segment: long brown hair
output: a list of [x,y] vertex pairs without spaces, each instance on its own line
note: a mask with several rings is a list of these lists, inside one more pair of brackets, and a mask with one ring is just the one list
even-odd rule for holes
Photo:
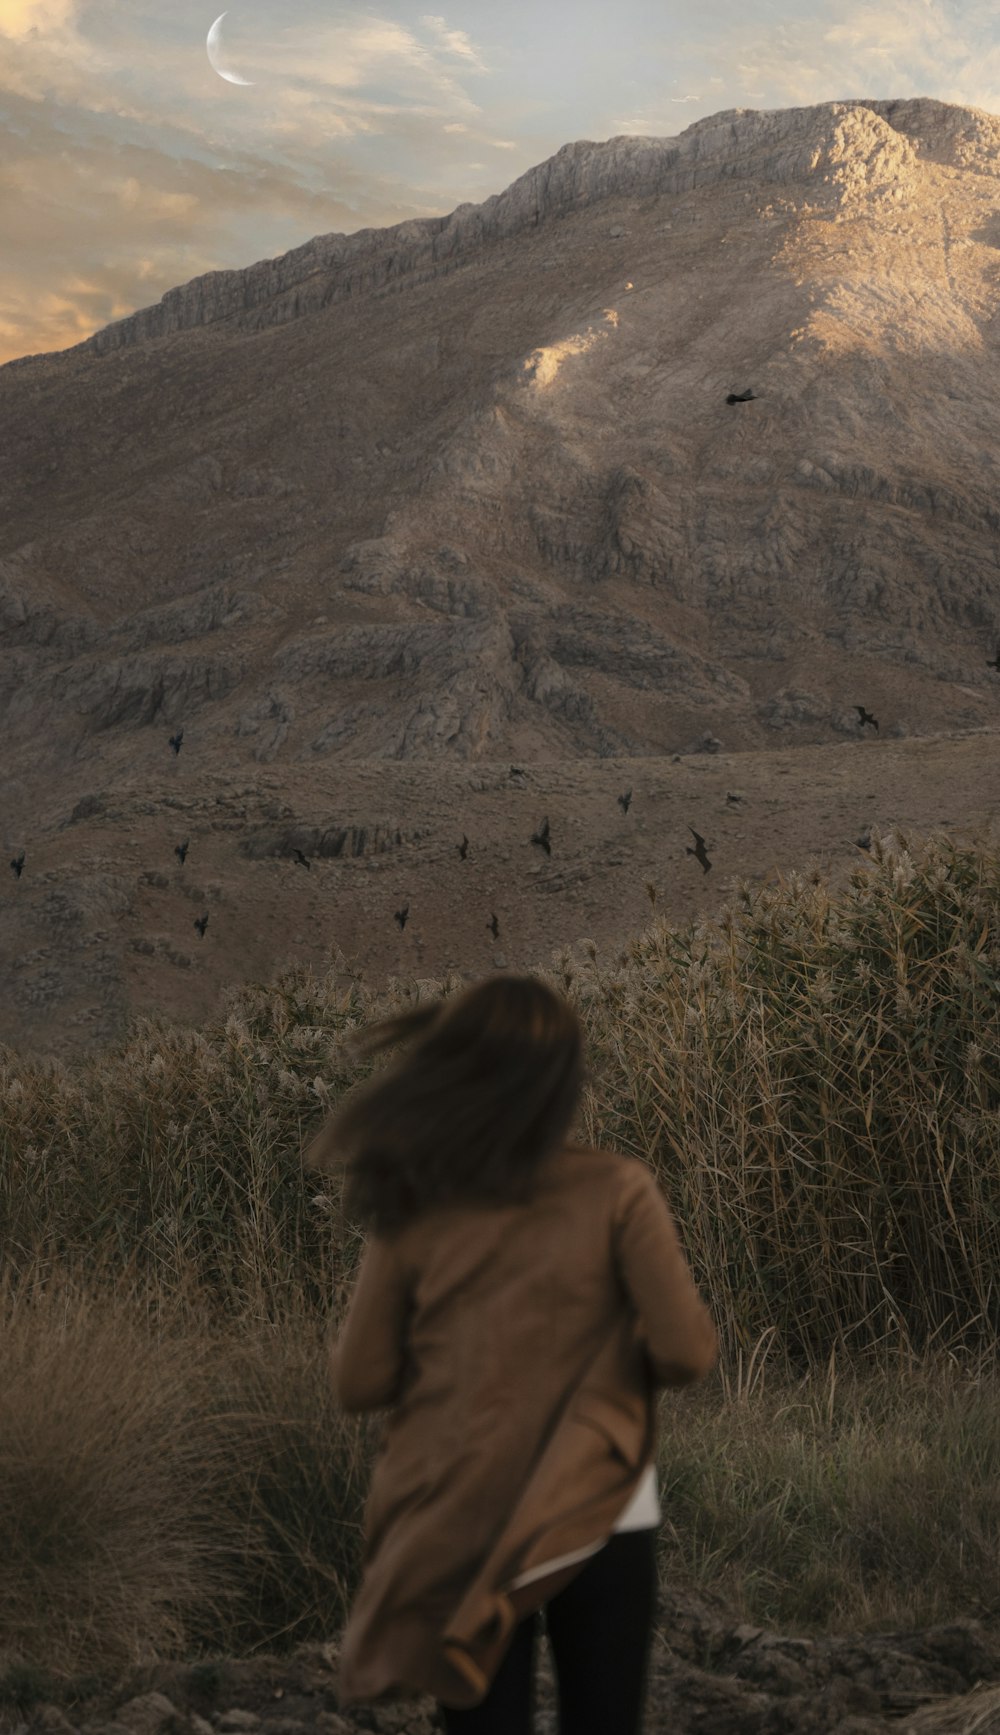
[[587,1079],[583,1029],[575,1011],[561,995],[532,975],[502,975],[488,978],[456,994],[413,1008],[354,1033],[345,1044],[352,1053],[375,1052],[410,1038],[418,1038],[407,1054],[350,1092],[305,1152],[307,1166],[328,1170],[341,1164],[348,1170],[342,1206],[346,1215],[370,1224],[375,1233],[391,1235],[424,1209],[450,1202],[529,1203],[539,1163],[566,1143]]

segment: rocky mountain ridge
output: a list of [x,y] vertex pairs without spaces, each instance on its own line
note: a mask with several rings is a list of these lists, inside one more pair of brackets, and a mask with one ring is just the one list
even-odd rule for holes
[[383,229],[321,235],[288,252],[242,269],[211,271],[166,292],[160,302],[110,324],[64,354],[80,350],[101,354],[224,320],[236,329],[254,331],[295,319],[339,301],[401,288],[473,262],[481,247],[559,219],[582,206],[615,196],[680,194],[720,184],[724,179],[785,188],[810,181],[817,209],[834,219],[868,206],[897,203],[905,196],[905,180],[922,159],[996,178],[1000,171],[1000,120],[989,113],[925,99],[893,100],[864,99],[773,111],[736,108],[694,122],[676,138],[621,135],[604,142],[574,141],[481,204],[465,203],[446,216],[411,220]]

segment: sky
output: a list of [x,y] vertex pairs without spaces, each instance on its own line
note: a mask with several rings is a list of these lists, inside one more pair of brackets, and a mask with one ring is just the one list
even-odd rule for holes
[[454,0],[429,0],[445,11],[425,11],[423,0],[233,0],[220,25],[219,67],[251,82],[233,83],[210,62],[206,39],[220,13],[210,0],[0,0],[0,361],[65,349],[208,270],[242,267],[286,252],[317,235],[385,227],[483,201],[572,141],[628,135],[672,138],[697,119],[731,108],[777,109],[854,98],[930,97],[1000,113],[1000,11],[993,0]]

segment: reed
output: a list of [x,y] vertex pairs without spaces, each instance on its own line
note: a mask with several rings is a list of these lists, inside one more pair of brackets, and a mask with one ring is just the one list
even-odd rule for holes
[[[834,1346],[850,1351],[959,1346],[973,1351],[996,1340],[1000,1315],[1000,860],[989,844],[873,836],[871,860],[839,891],[813,870],[755,891],[744,885],[713,921],[677,929],[659,920],[607,967],[587,943],[540,974],[569,996],[586,1028],[591,1075],[576,1131],[648,1162],[660,1178],[730,1355],[774,1331],[791,1365],[825,1360]],[[323,978],[300,966],[230,992],[223,1018],[199,1031],[139,1019],[116,1050],[79,1066],[33,1063],[6,1049],[0,1065],[0,1229],[8,1270],[51,1264],[152,1273],[165,1293],[198,1291],[227,1311],[273,1315],[291,1290],[323,1308],[350,1285],[364,1237],[340,1216],[338,1186],[303,1173],[301,1148],[339,1094],[388,1060],[345,1062],[338,1038],[416,997],[452,992],[458,982],[397,982],[372,991],[358,975],[343,987],[339,957]]]
[[662,922],[634,943],[617,970],[602,971],[594,957],[577,994],[588,1034],[593,1082],[585,1107],[586,1135],[644,1158],[659,1174],[683,1229],[687,1252],[715,1311],[730,1355],[773,1331],[791,1362],[825,1361],[832,1348],[863,1352],[957,1346],[973,1351],[996,1342],[1000,1317],[1000,860],[990,844],[959,845],[941,834],[915,841],[898,833],[872,839],[871,861],[836,892],[818,870],[792,874],[756,891],[744,885],[716,920],[678,932]]
[[[806,1631],[848,1618],[855,1627],[1000,1611],[1000,1390],[996,1361],[1000,1290],[1000,861],[991,840],[873,835],[870,858],[841,885],[811,867],[760,889],[738,884],[714,920],[675,928],[659,918],[612,961],[586,940],[538,973],[571,998],[586,1029],[590,1078],[574,1134],[645,1160],[659,1177],[723,1340],[719,1370],[702,1388],[661,1397],[662,1571],[723,1591],[751,1619]],[[129,1660],[325,1635],[342,1623],[359,1582],[364,1500],[381,1419],[340,1414],[326,1386],[323,1338],[346,1304],[365,1238],[343,1215],[339,1184],[303,1172],[301,1150],[340,1095],[390,1059],[347,1060],[340,1039],[416,998],[451,993],[458,979],[370,986],[333,950],[321,977],[299,966],[229,991],[221,1018],[197,1030],[137,1019],[115,1049],[74,1067],[0,1051],[0,1627],[0,1698],[5,1667],[117,1668]]]

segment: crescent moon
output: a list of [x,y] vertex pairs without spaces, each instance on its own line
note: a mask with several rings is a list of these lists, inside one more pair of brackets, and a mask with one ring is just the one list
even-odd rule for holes
[[222,21],[227,14],[225,11],[213,24],[209,30],[206,45],[209,60],[214,70],[222,77],[232,83],[242,85],[250,85],[256,82],[246,79],[221,65],[217,55],[221,54],[221,29]]

